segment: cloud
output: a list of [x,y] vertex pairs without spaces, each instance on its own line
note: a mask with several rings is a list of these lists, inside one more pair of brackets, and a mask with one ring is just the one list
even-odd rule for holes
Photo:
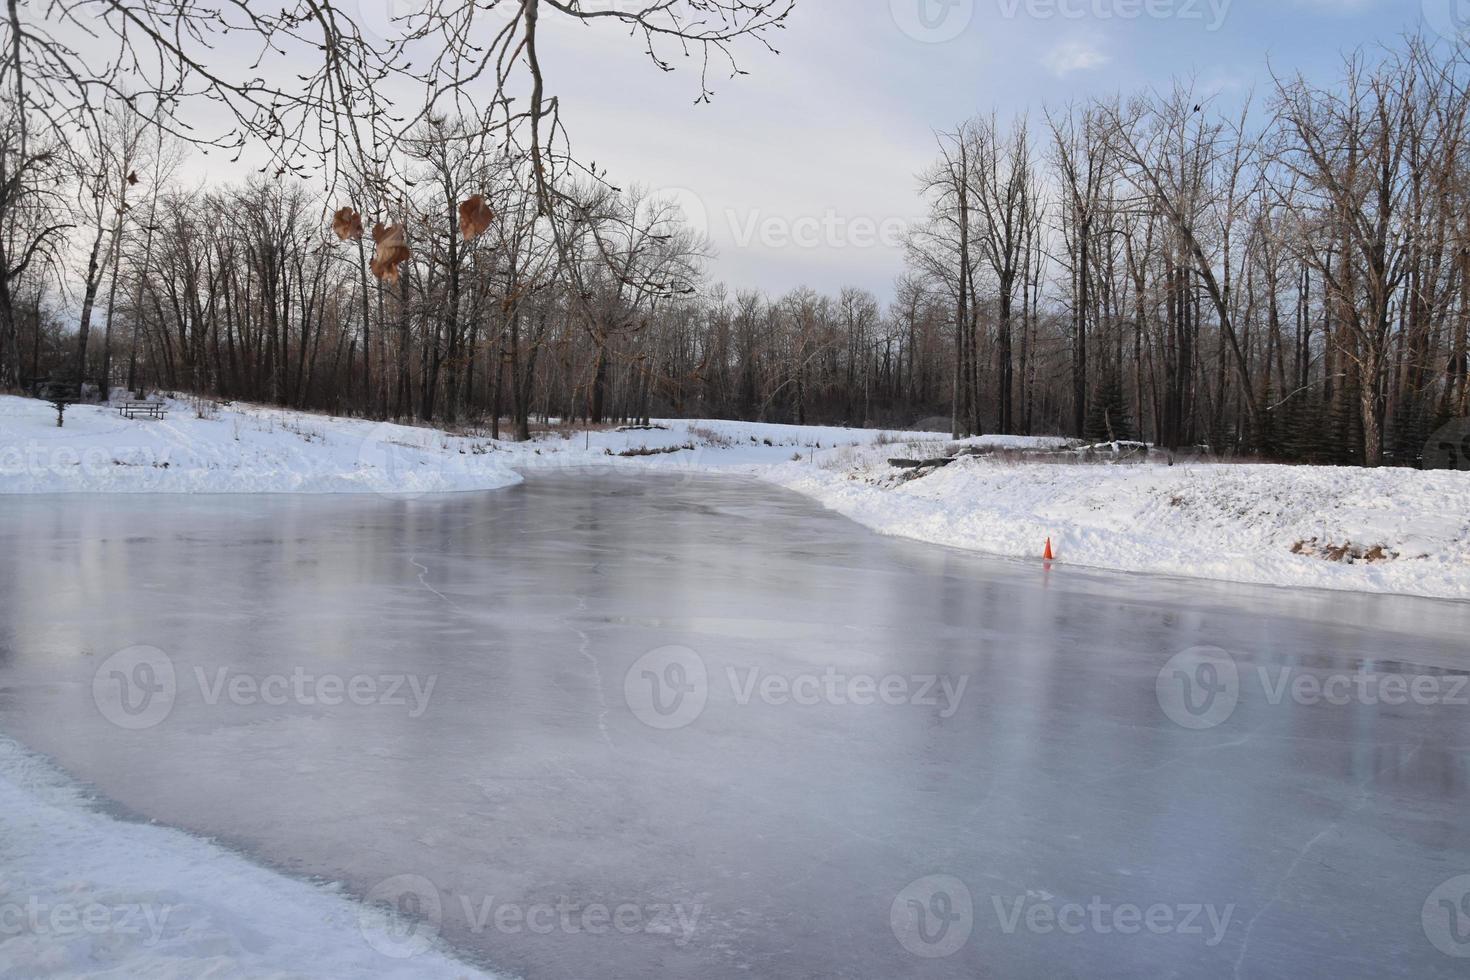
[[1096,47],[1092,42],[1076,40],[1062,41],[1045,54],[1042,59],[1042,65],[1059,78],[1064,78],[1076,72],[1094,70],[1109,63],[1112,59]]

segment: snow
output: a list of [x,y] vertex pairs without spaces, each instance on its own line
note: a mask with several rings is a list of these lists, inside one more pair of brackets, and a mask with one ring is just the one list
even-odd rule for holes
[[166,420],[126,419],[105,406],[79,405],[67,408],[64,427],[56,428],[54,410],[42,401],[0,396],[0,493],[114,492],[175,493],[348,492],[397,492],[416,493],[496,489],[515,484],[520,478],[497,459],[471,455],[483,449],[470,440],[449,440],[430,430],[253,407],[219,410],[207,419],[187,402],[171,401]]
[[955,446],[942,434],[704,420],[655,422],[653,427],[541,433],[529,444],[493,440],[484,432],[455,432],[244,405],[201,410],[191,401],[172,401],[167,420],[124,419],[105,406],[73,406],[59,429],[49,404],[0,396],[0,493],[132,492],[153,493],[376,493],[403,498],[438,492],[494,490],[520,483],[523,473],[591,466],[747,474],[796,491],[880,533],[1017,558],[1038,559],[1049,536],[1061,562],[1100,568],[1252,583],[1470,599],[1470,473],[1181,462],[1110,465],[1107,459],[1075,464],[1015,460],[1015,450],[1062,450],[1067,439],[987,435],[960,444],[997,455],[966,459],[915,480],[888,465],[889,457],[930,458]]
[[412,928],[334,891],[268,871],[211,843],[169,828],[121,821],[96,810],[80,787],[8,738],[0,737],[0,808],[6,831],[0,838],[0,975],[11,977],[145,977],[155,980],[174,978],[274,978],[367,976],[393,978],[487,978],[491,976],[433,949],[402,959],[400,938]]
[[[651,430],[614,430],[546,436],[528,444],[492,440],[487,433],[452,434],[438,429],[366,421],[248,405],[233,405],[201,413],[190,400],[171,400],[166,420],[126,419],[104,405],[76,405],[67,409],[64,427],[56,427],[54,409],[42,401],[0,395],[0,493],[376,493],[399,496],[501,489],[521,482],[518,470],[612,465],[703,470],[773,464],[815,447],[869,444],[881,437],[878,431],[719,422],[669,422]],[[669,449],[680,450],[666,456],[624,456],[619,454]]]
[[[947,467],[907,482],[872,451],[847,457],[838,466],[782,466],[764,476],[879,532],[1009,557],[1039,559],[1050,537],[1059,562],[1108,569],[1261,584],[1470,599],[1470,473],[1212,463],[1072,464],[1016,461],[998,457],[964,458]],[[1333,549],[1348,548],[1341,560],[1333,560]]]

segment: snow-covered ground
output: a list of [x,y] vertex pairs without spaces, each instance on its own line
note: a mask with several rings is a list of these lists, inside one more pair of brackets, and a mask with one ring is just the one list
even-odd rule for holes
[[1470,473],[1192,462],[1135,464],[1020,462],[1000,457],[969,458],[910,481],[887,463],[887,456],[926,456],[925,452],[852,449],[807,467],[788,465],[769,471],[765,477],[820,501],[826,506],[879,532],[1000,555],[1039,559],[1051,537],[1058,561],[1101,568],[1262,584],[1470,599]]
[[263,869],[215,845],[173,829],[121,821],[95,809],[80,787],[8,738],[0,737],[0,972],[0,977],[120,978],[250,980],[316,977],[451,978],[490,977],[432,947],[403,958],[404,936],[415,936],[415,927],[336,892]]
[[[0,396],[0,493],[96,492],[423,492],[494,489],[518,483],[518,476],[472,441],[441,439],[433,432],[249,406],[202,413],[186,402],[171,402],[166,419],[127,419],[105,406],[76,405],[67,409],[63,428],[56,427],[55,411],[42,401]],[[453,450],[467,453],[486,452],[460,465],[446,465]]]
[[[519,483],[522,472],[607,465],[693,472],[722,471],[750,474],[804,494],[879,532],[1006,556],[1039,559],[1049,537],[1061,562],[1101,568],[1257,583],[1470,599],[1470,473],[1200,463],[1119,465],[1019,461],[1005,456],[968,458],[917,479],[888,465],[889,458],[941,456],[953,448],[943,435],[717,421],[658,421],[653,429],[547,433],[526,444],[436,430],[242,405],[202,411],[187,401],[172,402],[167,420],[125,419],[103,406],[74,406],[60,429],[48,404],[0,396],[0,493],[91,492],[375,492],[394,496],[495,489]],[[989,449],[1056,448],[1063,440],[985,437],[964,444]]]
[[170,401],[166,419],[126,419],[105,406],[80,405],[67,408],[64,426],[58,429],[54,410],[44,402],[0,395],[0,493],[134,492],[139,493],[381,493],[396,496],[497,489],[521,482],[517,470],[616,465],[704,470],[762,466],[790,460],[796,452],[872,443],[883,435],[877,431],[720,422],[670,422],[648,431],[613,429],[568,435],[549,433],[528,444],[492,440],[486,432],[452,435],[437,429],[332,417],[242,404],[202,411],[190,401]]

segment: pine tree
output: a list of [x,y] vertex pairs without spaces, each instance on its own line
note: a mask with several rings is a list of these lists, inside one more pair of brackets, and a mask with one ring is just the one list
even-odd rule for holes
[[1128,411],[1127,402],[1120,379],[1115,375],[1110,375],[1096,389],[1086,420],[1084,437],[1094,442],[1132,441],[1136,438],[1134,425]]

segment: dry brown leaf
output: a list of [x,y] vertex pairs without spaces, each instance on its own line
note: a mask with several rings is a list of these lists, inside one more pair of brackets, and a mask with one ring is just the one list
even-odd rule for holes
[[371,271],[378,279],[396,283],[399,275],[398,266],[412,255],[407,246],[405,228],[401,225],[384,226],[379,222],[372,228],[372,237],[375,244],[375,256],[369,263]]
[[494,212],[485,202],[483,196],[476,194],[459,205],[459,224],[464,240],[469,241],[483,233],[494,220]]
[[332,224],[332,229],[340,240],[360,240],[363,234],[363,220],[361,214],[350,207],[344,207],[334,213]]
[[130,172],[125,179],[129,186],[135,185],[139,182],[139,178],[137,177],[136,172]]

